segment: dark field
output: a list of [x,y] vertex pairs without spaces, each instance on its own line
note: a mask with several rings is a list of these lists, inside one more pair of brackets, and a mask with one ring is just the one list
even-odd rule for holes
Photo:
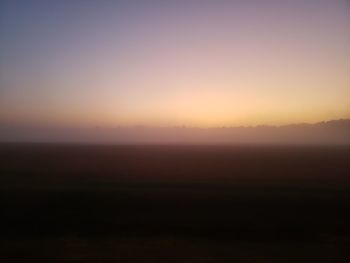
[[350,147],[312,146],[113,146],[18,144],[1,144],[0,149],[1,236],[0,262],[213,262],[350,262]]

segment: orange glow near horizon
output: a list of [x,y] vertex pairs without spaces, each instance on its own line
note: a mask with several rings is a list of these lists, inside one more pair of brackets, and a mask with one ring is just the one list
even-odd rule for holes
[[[248,125],[279,125],[304,122],[312,123],[332,119],[350,118],[350,29],[349,5],[340,0],[329,3],[322,1],[310,1],[310,6],[292,1],[268,1],[264,4],[233,3],[173,4],[136,5],[124,3],[86,5],[80,4],[77,14],[68,12],[70,6],[66,3],[61,6],[52,17],[39,16],[48,12],[45,6],[20,6],[13,3],[3,8],[4,17],[0,29],[0,37],[5,40],[1,47],[0,110],[0,122],[33,123],[71,125],[102,125],[106,126],[127,125],[214,127]],[[14,20],[18,13],[23,14],[20,19]]]

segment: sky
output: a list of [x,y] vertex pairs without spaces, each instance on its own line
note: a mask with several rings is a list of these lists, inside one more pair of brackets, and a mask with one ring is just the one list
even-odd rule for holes
[[221,0],[215,1],[197,0],[160,1],[154,0],[126,1],[88,0],[62,1],[1,0],[0,8],[0,122],[18,124],[97,126],[127,126],[131,125],[213,127],[268,124],[275,125],[304,122],[312,123],[331,119],[350,118],[350,2],[345,0],[239,0],[235,1]]

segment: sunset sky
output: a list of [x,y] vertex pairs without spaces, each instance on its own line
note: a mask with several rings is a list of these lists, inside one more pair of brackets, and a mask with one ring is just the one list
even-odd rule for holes
[[188,0],[166,1],[155,0],[125,1],[24,1],[2,0],[0,7],[0,123],[59,125],[143,125],[166,126],[179,125],[207,127],[268,124],[276,125],[303,122],[315,122],[333,119],[350,118],[350,2],[345,0],[283,0],[194,1]]

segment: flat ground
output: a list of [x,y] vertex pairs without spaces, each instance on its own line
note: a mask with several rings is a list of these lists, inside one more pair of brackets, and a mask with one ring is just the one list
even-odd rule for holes
[[350,216],[348,212],[350,204],[350,147],[315,146],[115,146],[25,144],[1,144],[0,149],[0,205],[1,209],[0,226],[0,262],[215,262],[350,262]]

